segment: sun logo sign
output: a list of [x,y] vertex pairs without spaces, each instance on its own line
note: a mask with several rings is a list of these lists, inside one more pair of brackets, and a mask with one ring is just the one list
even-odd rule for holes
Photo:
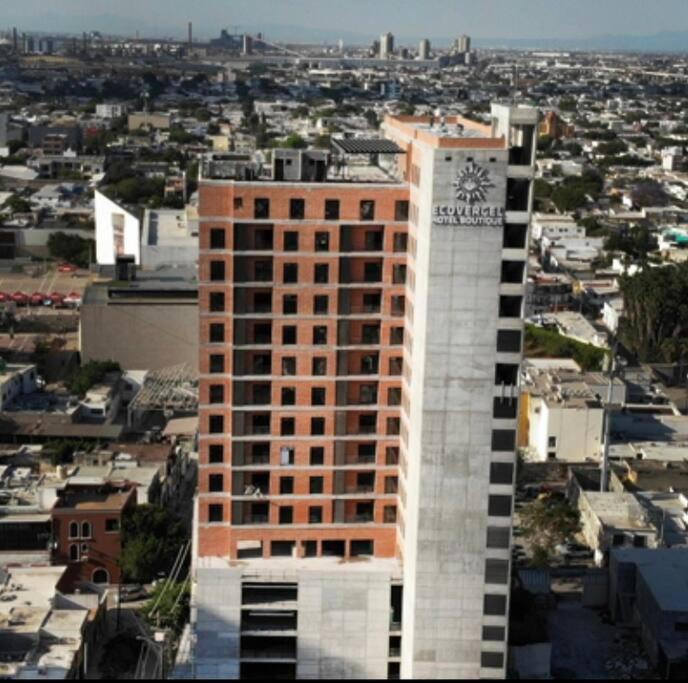
[[487,191],[495,187],[491,181],[489,171],[471,161],[459,174],[453,184],[457,199],[470,205],[486,201]]

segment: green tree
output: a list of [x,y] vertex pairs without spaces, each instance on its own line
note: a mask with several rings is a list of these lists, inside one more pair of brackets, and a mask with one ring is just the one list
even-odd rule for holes
[[49,235],[47,244],[50,255],[55,259],[67,261],[83,268],[88,267],[91,261],[95,243],[94,240],[84,238],[79,235],[69,234],[62,232],[57,232]]
[[564,500],[549,496],[534,501],[523,508],[520,513],[520,520],[523,537],[530,542],[533,552],[534,564],[539,565],[545,565],[553,557],[557,545],[565,542],[581,530],[580,513]]
[[122,372],[119,363],[112,361],[90,361],[77,369],[66,382],[67,389],[73,394],[83,398],[89,389],[103,380],[108,373],[113,372]]
[[8,199],[6,201],[4,205],[6,207],[14,214],[19,213],[27,213],[32,210],[31,203],[27,200],[23,198],[18,195],[14,194]]
[[171,570],[180,547],[185,541],[187,535],[181,522],[165,509],[155,505],[140,505],[127,513],[123,519],[121,565],[126,580],[138,583],[149,583],[161,572],[167,573]]
[[148,602],[144,606],[141,611],[144,618],[153,629],[161,628],[172,631],[178,636],[189,621],[190,588],[188,582],[184,581],[166,586],[165,582],[158,583]]
[[642,362],[661,361],[669,363],[682,362],[688,358],[688,263],[666,265],[658,268],[646,268],[632,276],[623,276],[620,280],[621,291],[624,297],[624,317],[621,333],[626,345],[637,354]]

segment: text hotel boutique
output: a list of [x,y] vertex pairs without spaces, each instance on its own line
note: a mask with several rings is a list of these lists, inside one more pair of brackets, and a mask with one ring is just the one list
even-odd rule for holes
[[200,481],[196,512],[192,624],[194,648],[191,676],[201,678],[501,678],[505,677],[517,404],[528,233],[532,199],[537,111],[531,108],[493,105],[491,126],[455,117],[387,117],[382,139],[333,141],[333,150],[274,150],[270,170],[230,155],[206,160],[200,185],[200,371],[201,409]]

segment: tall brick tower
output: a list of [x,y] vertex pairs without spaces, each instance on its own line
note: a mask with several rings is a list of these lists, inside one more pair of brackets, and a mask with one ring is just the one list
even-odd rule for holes
[[195,525],[193,628],[195,640],[192,675],[201,678],[379,678],[504,677],[518,374],[522,344],[522,316],[537,112],[528,108],[493,105],[491,124],[486,125],[451,116],[387,118],[384,138],[334,141],[333,150],[275,150],[269,167],[237,155],[211,156],[203,165],[200,187],[200,278],[201,404],[200,479]]

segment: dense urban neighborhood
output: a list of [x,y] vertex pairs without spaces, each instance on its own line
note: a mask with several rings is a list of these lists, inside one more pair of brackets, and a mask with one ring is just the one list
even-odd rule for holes
[[428,39],[406,46],[386,32],[369,45],[284,43],[222,27],[212,39],[198,39],[184,20],[182,38],[36,32],[16,27],[0,33],[0,679],[285,678],[686,678],[688,666],[688,56],[675,54],[516,50],[476,47],[467,34],[439,47]]

